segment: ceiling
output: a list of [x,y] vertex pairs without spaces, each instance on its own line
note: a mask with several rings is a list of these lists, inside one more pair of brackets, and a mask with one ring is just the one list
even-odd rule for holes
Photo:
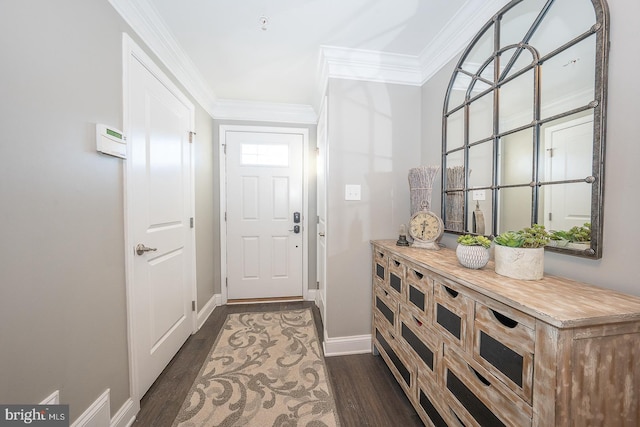
[[434,72],[461,51],[475,33],[508,0],[187,0],[108,0],[212,116],[226,102],[297,106],[317,106],[321,87],[327,76],[420,85]]

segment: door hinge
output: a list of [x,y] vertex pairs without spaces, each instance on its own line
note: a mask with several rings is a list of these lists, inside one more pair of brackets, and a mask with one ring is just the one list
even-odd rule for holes
[[320,148],[318,147],[316,147],[315,150],[316,155],[319,155],[320,153]]
[[194,299],[192,302],[192,311],[194,311],[195,313],[196,309],[196,302]]
[[223,150],[223,152],[226,156],[226,151],[227,147],[226,144],[222,144]]
[[548,214],[548,220],[551,221],[552,221],[552,214],[550,211]]
[[189,143],[193,143],[194,135],[195,137],[196,133],[192,131],[190,131],[189,134]]
[[225,285],[228,289],[228,278],[225,278]]
[[319,224],[320,222],[320,216],[317,216],[317,218],[316,223]]
[[316,289],[319,289],[319,281],[317,281],[316,284]]
[[224,215],[224,220],[226,223],[227,219],[227,212],[225,212]]
[[193,229],[194,227],[194,218],[192,217],[190,217],[190,228]]

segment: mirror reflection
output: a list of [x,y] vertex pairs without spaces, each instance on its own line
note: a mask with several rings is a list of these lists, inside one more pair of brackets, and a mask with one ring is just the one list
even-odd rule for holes
[[507,5],[478,33],[460,59],[452,76],[444,103],[443,120],[443,164],[442,213],[447,231],[493,235],[539,223],[554,232],[587,225],[591,240],[579,247],[556,246],[550,249],[593,258],[601,257],[601,210],[604,140],[604,115],[608,29],[607,7],[603,0],[514,0]]

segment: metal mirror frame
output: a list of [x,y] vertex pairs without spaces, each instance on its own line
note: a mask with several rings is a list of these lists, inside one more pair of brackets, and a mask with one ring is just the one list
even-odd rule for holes
[[[458,193],[464,195],[462,203],[463,215],[462,230],[445,229],[445,231],[457,234],[464,234],[469,223],[469,192],[480,189],[490,190],[492,197],[492,207],[491,230],[484,235],[497,235],[499,190],[510,186],[500,186],[498,180],[498,145],[502,136],[498,130],[499,112],[497,92],[503,83],[496,79],[497,84],[482,77],[484,66],[492,60],[499,61],[500,51],[500,25],[503,15],[524,0],[512,0],[498,12],[483,26],[464,51],[454,70],[444,99],[442,133],[442,169],[441,214],[446,225],[452,207],[447,205],[447,194]],[[533,69],[536,74],[542,71],[543,63],[595,33],[596,35],[594,100],[587,105],[540,119],[540,96],[539,79],[535,79],[534,113],[535,120],[531,123],[518,129],[532,128],[534,133],[534,149],[532,167],[533,180],[529,185],[532,189],[531,224],[538,223],[540,187],[549,183],[540,182],[539,172],[541,127],[545,124],[563,117],[589,110],[593,111],[593,144],[592,175],[582,180],[569,180],[565,183],[583,181],[591,184],[591,240],[589,249],[582,250],[550,246],[546,246],[546,250],[595,259],[602,258],[604,167],[609,40],[609,12],[606,0],[590,0],[595,10],[596,23],[588,31],[541,57],[537,57],[524,71]],[[494,91],[493,120],[493,135],[485,140],[469,143],[469,107],[476,100],[490,91]],[[475,188],[469,186],[469,148],[475,144],[493,140],[493,162],[490,166],[492,174],[492,186]],[[484,34],[492,25],[494,33],[494,45],[493,56],[474,74],[462,68],[468,56]],[[464,109],[464,146],[447,151],[447,118],[461,109]],[[464,187],[447,188],[447,155],[462,150],[464,150]],[[460,73],[465,74],[471,81],[464,102],[459,107],[449,110],[449,102],[455,80]],[[538,18],[522,42],[514,46],[520,50],[529,49],[527,42],[553,3],[559,0],[547,0],[540,12]],[[479,95],[471,96],[471,88],[476,80],[492,87]],[[515,75],[520,75],[524,70],[518,70]],[[504,134],[513,133],[512,129]],[[503,46],[502,51],[508,48]]]

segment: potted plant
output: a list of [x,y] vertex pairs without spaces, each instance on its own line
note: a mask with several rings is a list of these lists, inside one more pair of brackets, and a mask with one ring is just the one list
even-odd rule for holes
[[489,238],[479,235],[462,235],[457,239],[458,245],[456,249],[456,254],[460,264],[467,268],[476,269],[482,268],[488,263],[490,255],[489,253],[489,249],[491,242]]
[[550,235],[543,225],[538,224],[534,224],[530,227],[526,227],[518,231],[511,231],[505,232],[499,235],[494,239],[495,244],[495,270],[497,274],[518,279],[529,280],[538,280],[542,278],[544,273],[544,246],[550,242]]
[[550,236],[551,239],[549,243],[550,246],[565,247],[582,250],[588,249],[590,245],[591,235],[591,223],[585,223],[581,226],[575,226],[567,231],[563,230],[553,231]]

